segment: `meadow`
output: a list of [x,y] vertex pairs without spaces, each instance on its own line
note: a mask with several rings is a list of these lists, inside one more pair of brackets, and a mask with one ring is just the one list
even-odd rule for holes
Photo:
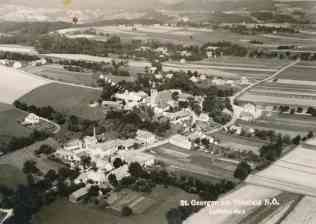
[[99,108],[93,108],[89,107],[90,102],[95,101],[100,97],[101,91],[99,90],[80,87],[76,86],[72,86],[55,83],[53,83],[38,88],[28,93],[19,99],[22,102],[39,107],[51,106],[55,109],[60,112],[66,113],[70,115],[75,115],[82,118],[94,120],[95,119],[100,119],[104,117],[103,109]]

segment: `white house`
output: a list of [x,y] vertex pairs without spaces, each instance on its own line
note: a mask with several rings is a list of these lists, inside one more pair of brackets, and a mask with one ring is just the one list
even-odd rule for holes
[[18,69],[22,67],[22,63],[18,61],[17,61],[13,63],[13,68]]
[[32,113],[31,113],[27,115],[22,123],[24,125],[32,125],[39,124],[40,122],[40,117]]
[[156,141],[156,137],[153,133],[143,130],[137,130],[136,136],[136,140],[142,142],[140,143],[148,144],[152,144]]
[[192,144],[187,137],[184,136],[179,134],[177,134],[169,138],[169,143],[173,145],[178,146],[178,147],[190,150],[192,146]]
[[259,118],[262,114],[262,110],[258,109],[255,105],[249,103],[245,105],[244,105],[240,114],[240,119],[246,121],[252,121]]
[[89,171],[81,173],[75,180],[74,182],[77,184],[84,183],[86,184],[89,183],[95,184],[100,186],[105,185],[106,185],[108,181],[107,181],[105,173],[103,170],[99,170],[95,171],[93,170],[89,170]]

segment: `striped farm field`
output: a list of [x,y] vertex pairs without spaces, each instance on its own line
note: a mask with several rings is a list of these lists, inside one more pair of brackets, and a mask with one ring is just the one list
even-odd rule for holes
[[279,75],[278,78],[281,79],[299,80],[306,81],[316,81],[316,65],[309,65],[303,64],[299,64],[297,65],[292,67],[286,70]]
[[0,66],[0,93],[1,91],[0,98],[0,102],[4,103],[11,104],[17,99],[31,91],[36,88],[44,85],[49,83],[49,81],[43,79],[38,77],[33,76],[21,71],[11,68],[3,66]]

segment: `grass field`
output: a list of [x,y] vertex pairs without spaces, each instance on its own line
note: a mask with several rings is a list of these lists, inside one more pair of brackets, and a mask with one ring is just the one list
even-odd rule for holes
[[32,145],[0,157],[0,165],[5,165],[9,164],[21,170],[23,169],[24,162],[28,160],[33,160],[37,162],[37,167],[42,171],[45,173],[49,170],[52,169],[57,169],[61,167],[61,165],[49,160],[45,158],[37,157],[34,155],[34,151],[38,149],[41,145],[46,144],[50,145],[55,148],[59,146],[58,145],[57,143],[53,138],[52,140],[51,138],[41,142],[38,142]]
[[48,64],[50,65],[46,65],[38,67],[30,67],[24,68],[30,73],[50,79],[69,83],[82,84],[80,85],[95,86],[96,84],[96,79],[94,79],[93,74],[89,72],[74,72],[68,71],[63,68],[63,66],[55,64]]
[[46,84],[50,82],[41,79],[27,74],[21,71],[10,68],[4,66],[0,66],[0,79],[2,80],[0,83],[0,102],[5,103],[11,104],[12,103],[17,99],[30,91],[38,87]]
[[283,79],[301,80],[306,81],[316,81],[316,67],[312,66],[304,66],[300,65],[302,66],[294,66],[286,70],[279,75],[278,78]]
[[179,206],[180,200],[190,200],[197,197],[172,187],[166,188],[159,187],[153,191],[149,196],[159,201],[159,203],[148,210],[144,214],[131,216],[126,218],[116,216],[102,209],[96,209],[85,207],[79,204],[73,204],[65,200],[59,200],[47,207],[43,208],[36,218],[36,224],[84,224],[123,224],[148,224],[149,221],[152,224],[168,224],[165,215],[168,210]]
[[104,114],[101,108],[90,108],[88,104],[92,101],[95,101],[100,97],[101,91],[79,87],[63,85],[63,84],[52,83],[38,88],[23,96],[19,100],[26,103],[30,105],[35,105],[40,107],[47,106],[51,106],[58,111],[63,112],[68,114],[72,114],[86,119],[91,119],[91,120],[103,118]]
[[22,172],[22,171],[17,168],[10,165],[4,165],[0,164],[0,185],[3,185],[9,187],[7,188],[15,189],[18,185],[22,184],[26,184],[26,177]]
[[18,121],[20,121],[24,119],[27,114],[27,113],[24,112],[19,110],[12,107],[13,108],[9,108],[6,110],[0,111],[0,122],[1,126],[0,131],[0,142],[3,141],[7,140],[12,137],[24,137],[29,135],[32,131],[32,130],[20,125]]

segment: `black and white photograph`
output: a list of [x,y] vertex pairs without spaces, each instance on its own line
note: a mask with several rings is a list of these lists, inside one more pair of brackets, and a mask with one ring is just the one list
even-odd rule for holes
[[316,0],[0,0],[0,224],[316,224]]

